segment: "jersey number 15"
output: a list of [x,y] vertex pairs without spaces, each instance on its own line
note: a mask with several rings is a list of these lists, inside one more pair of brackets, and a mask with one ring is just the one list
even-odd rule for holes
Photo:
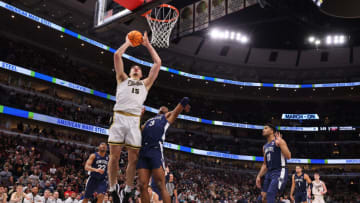
[[139,94],[139,89],[137,88],[132,88],[132,93],[135,94]]

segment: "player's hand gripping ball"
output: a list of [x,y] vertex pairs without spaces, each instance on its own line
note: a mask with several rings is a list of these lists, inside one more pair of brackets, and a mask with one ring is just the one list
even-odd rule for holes
[[128,38],[130,42],[133,47],[139,46],[143,41],[143,38],[142,33],[136,30],[132,30],[134,31],[129,32],[127,36],[127,38]]

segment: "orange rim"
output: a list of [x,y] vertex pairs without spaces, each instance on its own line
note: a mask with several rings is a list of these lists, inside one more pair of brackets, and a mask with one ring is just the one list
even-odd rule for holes
[[143,14],[144,17],[153,21],[161,22],[165,23],[169,22],[174,21],[179,17],[179,12],[177,8],[171,5],[167,4],[162,4],[158,7],[162,8],[160,7],[167,7],[171,9],[176,10],[174,11],[178,14],[173,18],[168,20],[162,20],[154,18],[148,15],[152,12],[152,9]]

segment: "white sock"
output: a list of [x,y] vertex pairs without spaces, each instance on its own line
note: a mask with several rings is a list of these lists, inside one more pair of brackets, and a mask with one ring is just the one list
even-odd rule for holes
[[114,191],[116,188],[116,184],[115,184],[111,186],[110,185],[109,192],[110,192]]
[[125,187],[125,191],[126,193],[130,193],[132,191],[132,187],[131,187],[127,185]]

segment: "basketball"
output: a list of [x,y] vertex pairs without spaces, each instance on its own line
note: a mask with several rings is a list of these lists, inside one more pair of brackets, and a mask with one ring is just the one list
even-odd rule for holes
[[132,30],[134,31],[129,32],[127,36],[128,36],[128,38],[130,41],[133,47],[139,46],[143,41],[143,38],[142,33],[136,30]]

